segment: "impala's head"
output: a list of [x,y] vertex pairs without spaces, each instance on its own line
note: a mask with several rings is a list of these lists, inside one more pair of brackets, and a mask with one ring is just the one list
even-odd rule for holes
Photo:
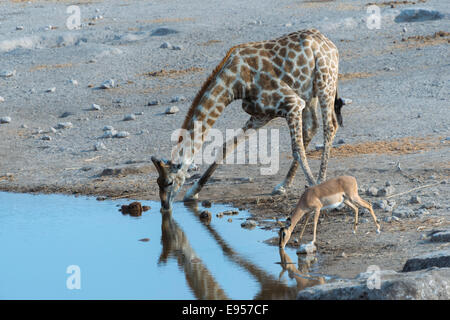
[[162,160],[152,157],[152,161],[157,169],[159,176],[156,183],[158,183],[162,210],[167,211],[171,210],[171,205],[175,197],[180,189],[183,185],[185,181],[186,175],[182,168],[181,164],[174,164],[170,161]]
[[290,218],[288,218],[284,227],[280,228],[279,233],[279,246],[280,248],[284,248],[291,236],[290,225]]

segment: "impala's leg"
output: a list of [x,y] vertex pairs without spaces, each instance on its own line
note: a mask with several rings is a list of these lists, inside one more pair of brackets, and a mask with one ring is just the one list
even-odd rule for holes
[[[316,133],[319,125],[317,114],[317,100],[318,99],[314,98],[306,102],[306,106],[302,113],[302,118],[303,126],[302,124],[303,141],[304,149],[306,150],[310,142]],[[272,194],[274,195],[281,194],[285,193],[287,188],[291,186],[299,166],[299,162],[294,159],[284,180],[273,189]]]
[[316,236],[317,226],[320,214],[320,207],[316,207],[315,210],[314,221],[313,238],[312,243],[315,244],[316,242]]
[[299,243],[300,243],[303,236],[305,230],[309,221],[310,215],[309,211],[308,214],[306,216],[306,220],[303,227],[298,239]]
[[[237,147],[240,142],[244,141],[249,129],[257,130],[263,126],[271,120],[271,118],[259,118],[252,116],[246,123],[242,128],[238,135],[223,144],[221,154],[218,155],[218,159],[225,160],[228,155]],[[184,199],[186,201],[198,198],[198,194],[216,169],[219,165],[219,161],[217,160],[209,166],[209,167],[199,180],[195,182],[193,186],[186,192]]]
[[344,203],[347,205],[353,210],[355,215],[354,222],[353,233],[356,234],[358,222],[358,209],[352,202],[345,198]]
[[350,200],[364,208],[368,209],[373,219],[376,226],[376,232],[379,233],[380,233],[380,226],[378,222],[378,220],[376,216],[370,203],[369,203],[361,198],[359,197],[361,196],[357,195],[355,196]]

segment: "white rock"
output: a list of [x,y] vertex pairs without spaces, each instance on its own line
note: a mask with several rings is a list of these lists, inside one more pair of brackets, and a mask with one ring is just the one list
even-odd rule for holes
[[0,77],[6,78],[15,76],[16,74],[16,70],[4,70],[0,72]]
[[101,107],[98,105],[94,103],[91,105],[91,106],[90,110],[95,111],[101,111]]
[[130,136],[130,134],[126,131],[121,131],[119,132],[113,137],[118,138],[125,138]]
[[113,129],[111,130],[106,130],[102,136],[100,137],[103,138],[112,138],[116,136],[117,132],[117,131]]
[[74,79],[70,79],[69,82],[70,83],[75,86],[79,85],[78,84],[78,81]]
[[0,103],[4,102],[5,100],[1,95],[0,98]]
[[114,130],[113,126],[107,125],[108,126],[104,126],[103,131],[110,131]]
[[169,42],[165,42],[161,44],[160,48],[167,49],[173,49],[173,47]]
[[55,128],[51,127],[50,126],[49,132],[54,133],[58,132],[57,131]]
[[20,31],[23,30],[24,30],[24,26],[16,26],[16,30]]
[[66,129],[74,127],[72,126],[74,125],[70,122],[60,122],[62,123],[58,123],[56,128],[59,129]]
[[0,120],[0,124],[4,124],[9,123],[11,122],[11,118],[7,116],[3,117],[1,117]]
[[303,244],[298,248],[297,253],[298,254],[310,254],[314,253],[317,249],[313,242],[311,242],[307,244]]
[[46,92],[51,93],[55,92],[56,91],[56,87],[53,87],[48,89],[47,88]]
[[94,149],[96,151],[105,150],[107,149],[105,145],[101,142],[97,142],[96,144],[95,142]]
[[133,114],[127,114],[129,115],[125,115],[123,119],[123,121],[131,121],[136,120],[136,116]]
[[105,81],[101,84],[100,88],[105,89],[110,89],[115,87],[115,81],[112,79],[110,79]]
[[168,107],[165,112],[167,114],[174,114],[178,112],[179,112],[179,108],[176,106],[170,106],[172,107]]

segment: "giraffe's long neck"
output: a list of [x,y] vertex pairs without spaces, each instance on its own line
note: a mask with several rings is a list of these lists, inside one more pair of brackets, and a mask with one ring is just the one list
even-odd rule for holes
[[231,76],[227,70],[222,70],[207,82],[194,100],[183,124],[178,147],[188,148],[183,150],[181,157],[177,162],[182,164],[182,168],[187,170],[192,163],[195,155],[202,147],[209,130],[224,110],[226,106],[234,100],[235,96],[232,88],[225,83],[226,78]]

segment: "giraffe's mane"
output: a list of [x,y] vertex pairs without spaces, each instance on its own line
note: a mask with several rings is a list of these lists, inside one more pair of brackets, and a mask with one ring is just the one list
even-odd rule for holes
[[182,129],[187,129],[190,121],[194,115],[194,113],[202,98],[209,86],[215,78],[235,49],[239,47],[245,45],[243,44],[234,46],[230,49],[228,51],[222,61],[218,64],[210,75],[207,79],[203,84],[201,88],[198,92],[193,101],[189,109],[182,126]]

